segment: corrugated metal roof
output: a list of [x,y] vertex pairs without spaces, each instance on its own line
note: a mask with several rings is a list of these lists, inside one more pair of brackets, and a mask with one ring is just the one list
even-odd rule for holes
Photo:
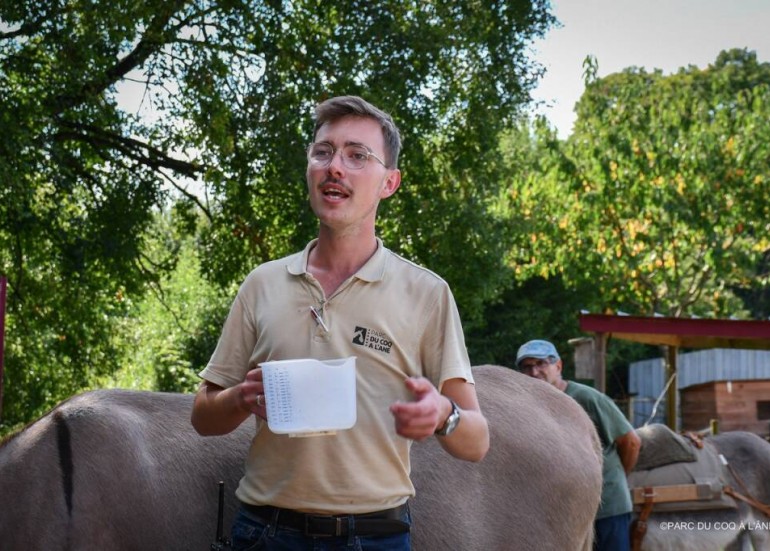
[[677,368],[678,374],[677,388],[682,389],[693,385],[717,381],[770,379],[770,351],[758,350],[730,349],[713,349],[693,352],[679,355],[677,359],[678,364]]
[[[770,351],[737,349],[710,349],[680,354],[677,357],[677,389],[683,389],[694,385],[718,381],[755,380],[770,379]],[[631,363],[629,367],[629,392],[634,395],[633,416],[632,423],[636,426],[641,426],[651,415],[655,401],[661,395],[666,384],[666,376],[663,358],[655,358]],[[665,422],[665,397],[658,406],[653,422]]]
[[[682,389],[693,385],[717,381],[770,379],[770,351],[734,349],[710,349],[681,354],[677,355],[677,388]],[[631,363],[629,370],[629,391],[639,396],[657,396],[665,384],[664,360],[660,357]]]

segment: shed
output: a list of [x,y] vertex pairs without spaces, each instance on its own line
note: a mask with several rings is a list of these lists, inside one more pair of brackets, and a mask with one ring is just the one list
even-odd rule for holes
[[[709,426],[711,420],[716,419],[723,430],[748,430],[765,437],[770,431],[770,415],[764,402],[770,401],[770,350],[708,349],[679,354],[677,360],[678,364],[676,386],[679,391],[679,428],[686,430],[699,430]],[[649,422],[666,422],[660,415],[664,410],[655,407],[667,381],[665,374],[665,362],[661,357],[631,363],[629,367],[628,389],[633,395],[630,410],[630,421],[637,427]]]
[[[605,353],[608,340],[613,337],[619,339],[666,347],[665,367],[667,380],[677,373],[677,357],[679,347],[696,349],[703,348],[730,348],[764,350],[770,350],[770,321],[758,320],[711,319],[695,318],[681,318],[658,316],[640,316],[580,313],[579,326],[582,331],[593,334],[592,342],[594,370],[597,389],[605,391],[606,369]],[[671,428],[676,428],[676,407],[677,385],[668,385],[666,421]]]
[[680,391],[680,403],[682,419],[682,430],[698,430],[708,427],[711,419],[718,419],[720,431],[742,430],[752,432],[766,438],[770,435],[770,380],[760,380],[717,381],[691,386]]

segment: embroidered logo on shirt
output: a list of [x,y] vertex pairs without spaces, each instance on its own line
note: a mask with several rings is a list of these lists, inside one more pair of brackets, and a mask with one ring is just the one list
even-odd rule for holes
[[354,344],[367,347],[381,352],[390,353],[393,344],[391,340],[387,338],[387,335],[382,332],[358,326],[356,326],[352,342]]

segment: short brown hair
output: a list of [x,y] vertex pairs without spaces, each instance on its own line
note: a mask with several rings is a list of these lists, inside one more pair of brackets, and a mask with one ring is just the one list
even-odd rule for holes
[[386,164],[388,168],[393,169],[397,168],[398,158],[401,144],[399,131],[391,116],[358,96],[338,96],[326,100],[316,106],[314,117],[315,123],[314,138],[322,124],[334,122],[346,116],[364,117],[376,120],[381,125],[386,151]]

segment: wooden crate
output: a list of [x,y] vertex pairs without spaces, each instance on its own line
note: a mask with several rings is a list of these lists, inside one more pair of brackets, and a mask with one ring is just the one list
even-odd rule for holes
[[719,381],[695,385],[681,390],[682,430],[700,430],[708,427],[711,419],[718,419],[720,432],[743,430],[766,436],[770,435],[770,418],[766,418],[770,410],[770,380],[741,380],[737,381]]

